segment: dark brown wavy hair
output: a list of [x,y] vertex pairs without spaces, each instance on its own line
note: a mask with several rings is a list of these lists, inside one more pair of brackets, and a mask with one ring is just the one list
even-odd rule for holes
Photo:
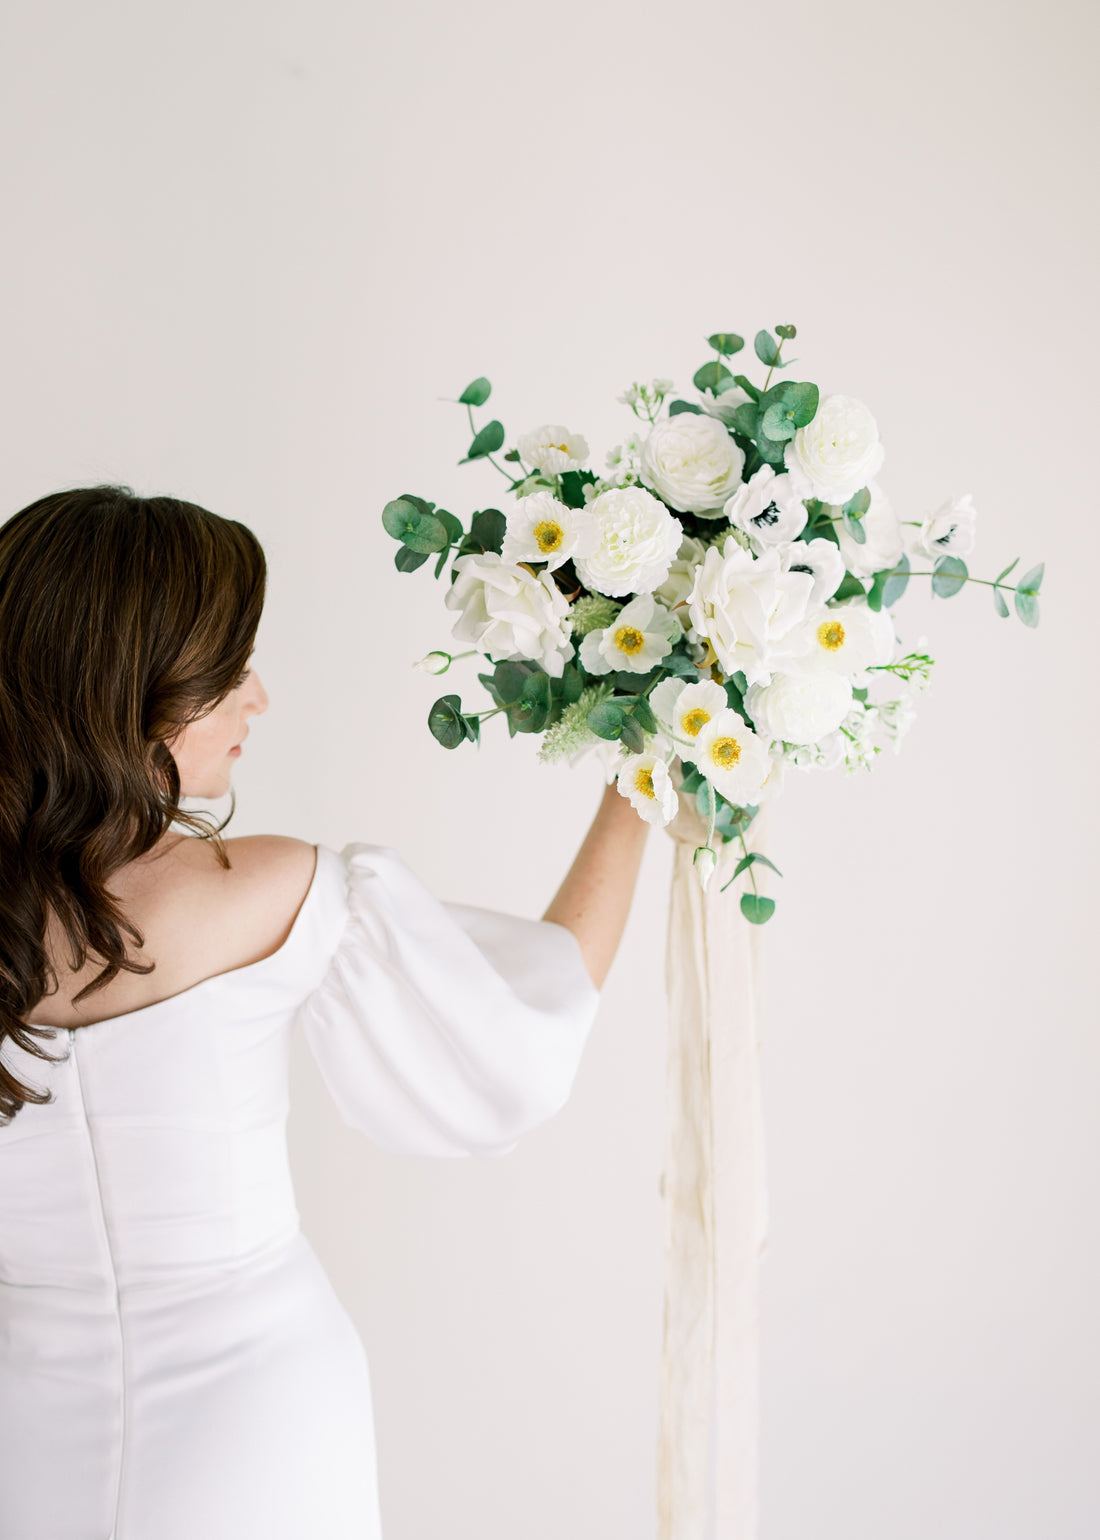
[[[141,948],[145,937],[128,921],[106,886],[113,872],[147,852],[176,823],[211,841],[224,868],[230,864],[220,833],[233,815],[235,799],[222,823],[181,809],[179,772],[167,744],[188,723],[210,712],[235,686],[253,650],[265,595],[266,563],[259,541],[246,526],[170,496],[141,497],[119,484],[51,493],[25,507],[0,527],[0,1036],[42,1060],[57,1062],[34,1038],[53,1040],[57,1028],[27,1025],[25,1019],[59,981],[44,948],[51,910],[66,935],[74,971],[94,956],[105,968],[73,998],[76,1003],[124,971],[148,974],[155,965],[129,958],[123,934]],[[48,1103],[53,1095],[25,1085],[0,1061],[0,1127],[27,1102]]]

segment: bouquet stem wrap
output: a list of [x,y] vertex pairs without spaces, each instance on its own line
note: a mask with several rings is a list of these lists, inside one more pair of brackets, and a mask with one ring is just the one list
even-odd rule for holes
[[[693,865],[694,847],[706,843],[706,829],[691,799],[681,794],[679,814],[667,827],[675,842],[666,962],[669,1015],[666,1154],[662,1179],[666,1266],[657,1471],[658,1540],[703,1540],[707,1532],[711,1415],[714,1419],[714,1540],[756,1540],[758,1525],[759,1333],[759,1262],[766,1243],[767,1211],[758,1031],[761,930],[743,919],[737,906],[741,882],[722,893],[742,853],[739,843],[718,844],[718,865],[704,893]],[[751,826],[756,845],[767,814],[762,808]]]

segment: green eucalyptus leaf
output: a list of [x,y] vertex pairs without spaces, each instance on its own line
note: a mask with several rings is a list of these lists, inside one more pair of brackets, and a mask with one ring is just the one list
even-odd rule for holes
[[687,413],[690,414],[703,415],[703,410],[699,405],[679,400],[673,400],[668,407],[670,417]]
[[700,770],[690,765],[684,765],[683,775],[680,789],[687,795],[694,795],[704,780]]
[[693,378],[693,384],[701,391],[709,391],[716,394],[722,381],[727,380],[732,380],[732,374],[718,359],[705,364],[697,370]]
[[854,541],[862,546],[866,541],[866,532],[860,518],[852,515],[845,509],[842,513],[844,527]]
[[479,745],[480,741],[480,717],[469,715],[463,715],[461,719],[466,738]]
[[1023,623],[1032,628],[1037,627],[1039,620],[1039,599],[1034,593],[1022,592],[1017,590],[1014,596],[1016,612]]
[[760,389],[754,384],[744,374],[738,374],[733,377],[735,384],[748,394],[752,401],[759,401],[761,394]]
[[500,703],[507,706],[516,703],[521,699],[526,683],[531,671],[531,665],[514,660],[505,660],[496,665],[494,679]]
[[712,811],[716,811],[716,805],[714,788],[708,779],[702,778],[701,782],[696,791],[696,806],[700,817],[709,821]]
[[487,690],[496,706],[502,707],[508,704],[502,697],[494,675],[478,673],[477,678]]
[[491,454],[503,446],[505,435],[503,426],[500,421],[494,419],[477,432],[464,459],[458,463],[465,463]]
[[447,695],[437,700],[430,709],[428,723],[432,735],[444,748],[453,749],[466,739],[466,731],[462,720],[460,696],[456,695]]
[[734,333],[726,333],[720,332],[712,335],[707,339],[708,345],[723,356],[732,356],[744,347],[744,338]]
[[766,365],[773,368],[778,355],[780,345],[768,330],[762,329],[756,335],[754,339],[754,348],[757,358]]
[[447,529],[442,521],[433,513],[422,511],[409,498],[401,497],[386,503],[382,513],[382,522],[387,532],[412,550],[426,555],[441,550],[449,544]]
[[1046,563],[1040,563],[1021,578],[1017,586],[1017,591],[1032,595],[1039,594]]
[[1008,618],[1010,613],[1008,606],[1000,589],[994,588],[992,591],[993,600],[996,613],[1002,618]]
[[890,572],[883,586],[882,599],[883,607],[890,608],[901,599],[905,592],[909,581],[910,565],[908,556],[903,554]]
[[734,428],[750,439],[756,439],[760,414],[756,402],[751,401],[742,404],[736,408],[732,419]]
[[551,706],[551,692],[549,675],[542,671],[530,673],[524,682],[520,700],[509,707],[508,716],[518,732],[532,733],[541,732],[546,725]]
[[793,340],[797,334],[795,325],[777,325],[775,329],[779,337],[785,340]]
[[869,489],[865,487],[855,493],[843,506],[842,512],[856,518],[860,518],[868,511],[871,501],[871,495]]
[[852,574],[846,571],[837,590],[831,597],[837,601],[841,601],[855,597],[863,597],[867,592],[862,582]]
[[567,506],[573,509],[583,509],[586,505],[584,486],[594,484],[598,478],[592,470],[575,470],[562,473],[560,477],[561,501]]
[[491,508],[475,513],[471,521],[470,539],[484,551],[500,554],[506,529],[506,519],[504,514],[496,509]]
[[[415,552],[403,544],[395,553],[394,560],[395,566],[399,572],[412,572],[428,560],[428,553]],[[444,558],[447,552],[443,552]]]
[[945,555],[937,560],[934,567],[931,586],[934,594],[945,598],[953,596],[965,586],[968,574],[967,564],[961,558]]
[[758,452],[763,459],[774,465],[783,464],[785,455],[785,442],[773,440],[761,431],[756,440]]
[[1005,577],[1007,577],[1018,564],[1020,557],[1014,559],[994,581],[998,583],[1002,582]]
[[794,438],[796,426],[793,420],[793,414],[785,410],[784,404],[776,402],[766,408],[761,419],[761,429],[769,439],[781,441]]
[[877,612],[881,611],[883,602],[883,594],[888,578],[889,569],[884,569],[874,574],[871,587],[866,594],[868,606],[873,611]]
[[631,709],[631,714],[634,719],[645,732],[652,734],[658,732],[658,723],[651,706],[646,699],[639,697]]
[[563,673],[561,677],[561,697],[564,704],[572,704],[579,698],[584,688],[583,674],[573,662],[567,662],[564,666]]
[[631,752],[640,754],[644,752],[645,742],[643,730],[633,715],[624,715],[620,735],[621,740]]
[[739,862],[733,874],[734,878],[753,864],[764,864],[782,878],[783,874],[767,856],[760,852],[750,852]]
[[762,924],[771,918],[775,909],[775,901],[762,895],[751,893],[742,893],[740,904],[741,911],[745,918],[755,924]]
[[461,521],[454,515],[446,510],[440,508],[435,510],[435,517],[444,524],[450,544],[456,544],[462,540],[464,531]]
[[489,380],[484,377],[479,377],[468,385],[458,399],[460,404],[480,407],[488,400],[491,393],[491,386]]
[[586,714],[586,722],[591,731],[601,738],[608,740],[619,739],[626,716],[622,709],[611,701],[606,700],[599,703]]
[[450,545],[440,552],[435,565],[433,576],[438,579],[447,563],[450,553]]

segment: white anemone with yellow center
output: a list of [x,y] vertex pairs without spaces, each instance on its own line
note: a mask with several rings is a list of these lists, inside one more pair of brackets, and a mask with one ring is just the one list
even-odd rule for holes
[[581,641],[580,660],[589,674],[604,674],[618,670],[634,673],[646,673],[666,656],[681,633],[678,621],[651,592],[637,596],[621,610],[608,627],[589,632]]
[[506,529],[501,554],[502,560],[510,564],[525,562],[546,563],[546,571],[552,571],[571,558],[587,555],[594,549],[599,537],[598,529],[585,510],[571,509],[547,491],[537,491],[518,500],[506,515]]
[[547,424],[520,436],[516,447],[522,462],[531,465],[544,474],[553,475],[579,469],[588,457],[589,447],[585,439],[559,424]]
[[651,696],[652,709],[660,721],[666,725],[681,757],[690,760],[694,758],[693,750],[700,733],[713,718],[728,707],[729,703],[725,689],[710,678],[690,683],[681,679],[662,680],[654,689]]
[[791,639],[792,671],[819,669],[851,677],[859,675],[878,660],[883,644],[877,619],[865,601],[855,601],[817,610],[807,616]]
[[732,708],[727,707],[711,718],[698,735],[692,757],[698,769],[724,798],[735,804],[753,802],[771,773],[772,763],[767,746]]
[[620,794],[627,798],[638,813],[648,823],[663,826],[668,824],[678,811],[678,799],[665,762],[653,754],[633,754],[622,759],[618,767],[617,788]]

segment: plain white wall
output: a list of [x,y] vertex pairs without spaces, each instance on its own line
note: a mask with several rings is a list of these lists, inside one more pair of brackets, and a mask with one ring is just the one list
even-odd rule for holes
[[[1095,961],[1096,687],[1094,428],[1096,405],[1095,11],[1083,3],[777,4],[350,4],[343,0],[101,4],[8,4],[2,57],[3,516],[50,489],[108,478],[187,497],[251,524],[267,547],[272,585],[257,660],[273,701],[236,772],[240,811],[229,830],[392,843],[441,896],[538,915],[567,865],[600,793],[599,773],[538,768],[529,742],[490,731],[481,752],[439,750],[424,725],[437,685],[408,666],[450,629],[429,570],[398,577],[379,510],[406,488],[465,513],[500,496],[490,468],[456,466],[467,436],[453,396],[484,371],[509,432],[560,419],[587,434],[597,463],[632,421],[614,397],[633,379],[665,373],[687,388],[710,330],[797,323],[797,374],[870,403],[888,446],[882,480],[904,517],[920,517],[953,491],[972,491],[981,517],[974,571],[991,578],[1014,556],[1049,563],[1039,632],[994,618],[987,589],[899,607],[902,636],[929,635],[938,677],[901,757],[860,778],[789,776],[770,852],[786,875],[768,941],[763,1061],[772,1219],[764,1272],[763,1540],[1087,1540],[1100,1526]],[[503,1162],[396,1160],[341,1125],[302,1043],[293,1057],[292,1151],[304,1224],[369,1346],[376,1401],[383,1509],[389,1540],[653,1536],[665,1031],[661,987],[670,841],[653,833],[632,919],[570,1105]]]

